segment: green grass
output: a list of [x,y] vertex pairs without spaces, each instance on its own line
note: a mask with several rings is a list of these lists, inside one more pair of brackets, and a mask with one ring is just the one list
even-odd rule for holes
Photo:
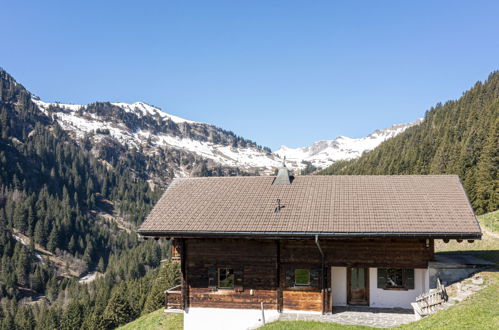
[[178,314],[164,313],[164,309],[161,309],[145,315],[117,329],[120,330],[134,330],[138,329],[153,330],[179,330],[183,329],[183,314]]
[[499,210],[480,216],[479,217],[481,225],[487,229],[494,232],[499,233]]
[[489,285],[462,302],[419,321],[398,327],[400,329],[497,329],[499,328],[499,273],[481,273]]
[[465,241],[459,243],[453,239],[449,243],[445,243],[441,240],[435,240],[435,252],[464,252],[489,261],[494,262],[499,266],[499,239],[491,236],[485,229],[496,234],[499,234],[499,230],[498,226],[499,220],[499,211],[495,211],[478,217],[480,223],[484,232],[481,240],[475,240],[472,244]]

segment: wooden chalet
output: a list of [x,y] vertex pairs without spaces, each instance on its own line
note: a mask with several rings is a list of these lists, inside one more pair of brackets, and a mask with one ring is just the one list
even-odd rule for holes
[[185,328],[245,329],[257,326],[265,319],[269,321],[277,319],[281,312],[329,313],[337,306],[356,305],[410,308],[410,303],[429,289],[428,263],[434,256],[434,239],[476,240],[481,238],[481,230],[458,177],[453,175],[361,176],[291,176],[284,166],[276,176],[197,178],[175,179],[164,194],[138,231],[144,237],[173,238],[173,256],[181,260],[182,285],[167,292],[167,310],[183,310]]

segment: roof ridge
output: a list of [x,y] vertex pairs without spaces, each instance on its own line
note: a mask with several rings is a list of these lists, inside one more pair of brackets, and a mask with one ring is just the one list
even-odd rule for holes
[[[455,174],[402,174],[392,175],[376,174],[371,175],[293,175],[294,178],[305,178],[303,177],[312,178],[319,178],[342,177],[460,177]],[[183,177],[173,178],[172,182],[176,180],[182,181],[183,180],[189,180],[212,179],[232,179],[236,178],[240,179],[263,178],[275,178],[277,175],[252,175],[250,176],[218,176],[196,177]]]

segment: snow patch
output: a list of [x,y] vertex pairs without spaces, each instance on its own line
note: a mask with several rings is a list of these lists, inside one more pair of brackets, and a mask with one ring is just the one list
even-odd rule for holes
[[[318,141],[307,147],[295,148],[290,148],[283,146],[274,153],[270,153],[254,147],[239,148],[162,133],[154,133],[148,130],[132,131],[122,123],[108,120],[94,114],[84,112],[82,116],[79,110],[87,106],[57,103],[47,103],[37,99],[32,99],[44,113],[48,114],[48,108],[52,105],[67,110],[53,112],[52,116],[61,126],[65,130],[73,133],[75,138],[80,139],[89,133],[95,133],[92,138],[96,142],[101,141],[107,135],[97,134],[97,130],[108,130],[110,135],[124,145],[131,147],[137,147],[150,143],[156,147],[169,147],[187,151],[225,166],[237,167],[248,170],[258,169],[267,174],[272,174],[274,169],[281,166],[283,157],[286,157],[286,165],[292,169],[301,169],[306,167],[304,160],[319,168],[324,168],[339,160],[349,160],[361,156],[363,152],[370,151],[386,140],[401,133],[410,127],[419,124],[422,119],[412,123],[394,125],[386,129],[378,130],[367,136],[358,139],[340,136],[332,140]],[[135,114],[140,117],[149,116],[154,117],[159,116],[179,124],[184,123],[203,125],[209,125],[188,120],[165,113],[160,109],[142,102],[136,102],[131,104],[120,102],[111,103],[124,110]],[[176,176],[181,177],[189,176],[185,169],[176,170]]]
[[93,271],[84,276],[80,278],[78,282],[81,284],[89,283],[92,282],[98,278],[98,277],[102,274],[96,271]]
[[173,115],[164,112],[159,108],[149,105],[143,102],[136,102],[131,104],[120,102],[115,102],[110,104],[112,104],[119,107],[128,112],[137,113],[138,111],[144,116],[151,115],[153,116],[158,115],[164,118],[169,119],[176,123],[197,123],[197,122],[189,120]]
[[364,152],[372,150],[380,144],[388,139],[400,134],[408,128],[421,123],[423,119],[420,119],[412,123],[406,124],[397,124],[385,129],[375,131],[371,134],[365,137],[358,139],[340,136],[332,140],[328,140],[318,141],[307,147],[295,148],[290,148],[283,146],[274,153],[278,155],[282,158],[286,157],[286,162],[294,167],[303,168],[307,165],[301,162],[306,161],[317,167],[324,168],[339,160],[348,160],[360,157]]

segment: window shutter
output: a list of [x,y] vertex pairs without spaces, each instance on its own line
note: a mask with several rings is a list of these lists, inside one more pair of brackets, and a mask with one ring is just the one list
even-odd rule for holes
[[235,291],[240,292],[244,291],[243,290],[243,269],[241,268],[237,269],[234,269],[234,281],[235,279],[234,287]]
[[319,268],[315,268],[310,270],[310,286],[315,287],[320,287],[320,279],[321,269]]
[[218,288],[217,287],[217,270],[215,266],[210,266],[208,269],[208,287],[214,289]]
[[285,278],[286,287],[294,287],[294,280],[295,282],[294,275],[294,269],[288,269],[286,272],[286,280]]
[[415,285],[414,274],[414,269],[407,269],[405,270],[406,274],[406,280],[405,287],[408,289],[414,289]]
[[386,281],[386,269],[384,268],[378,268],[377,271],[377,288],[382,289],[386,288],[385,287]]

